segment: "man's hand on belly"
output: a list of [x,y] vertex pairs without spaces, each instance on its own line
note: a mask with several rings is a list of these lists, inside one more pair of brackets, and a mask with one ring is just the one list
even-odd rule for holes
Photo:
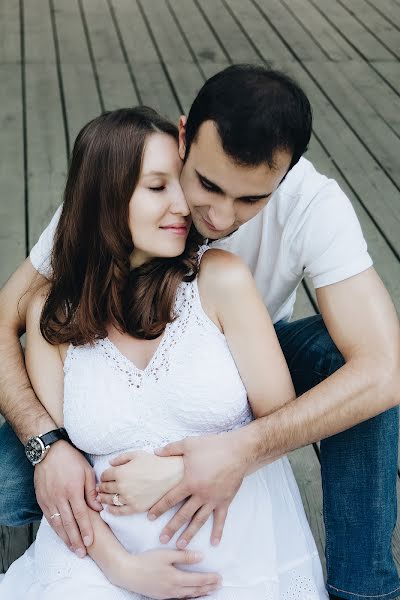
[[[138,451],[133,451],[121,455],[109,461],[112,466],[102,473],[100,483],[96,488],[98,492],[97,499],[103,504],[107,504],[109,513],[119,516],[145,512],[157,502],[170,490],[180,483],[183,477],[184,469],[182,457],[160,457],[150,452]],[[122,506],[115,506],[113,500],[116,495]]]
[[149,512],[149,518],[153,520],[183,500],[187,499],[186,501],[162,531],[160,537],[161,543],[167,543],[184,524],[190,523],[177,541],[177,548],[185,548],[189,542],[214,512],[214,521],[211,536],[211,543],[216,546],[221,539],[229,505],[236,494],[248,470],[237,432],[227,434],[199,437],[191,437],[178,442],[169,444],[165,448],[156,451],[159,456],[182,456],[184,463],[184,478],[176,487],[164,496]]

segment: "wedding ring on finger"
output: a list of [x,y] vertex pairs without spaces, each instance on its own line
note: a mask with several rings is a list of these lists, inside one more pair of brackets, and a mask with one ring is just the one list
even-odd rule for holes
[[118,492],[117,493],[113,495],[112,499],[113,505],[118,506],[124,506],[124,504],[120,501]]
[[57,517],[61,517],[61,514],[59,513],[56,513],[52,514],[49,518],[52,520]]

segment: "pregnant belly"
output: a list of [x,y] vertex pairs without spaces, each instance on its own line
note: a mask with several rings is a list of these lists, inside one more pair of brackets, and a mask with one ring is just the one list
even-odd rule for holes
[[[269,494],[261,473],[255,473],[246,478],[230,506],[221,543],[217,546],[212,546],[210,542],[213,520],[212,515],[189,544],[188,549],[202,552],[203,560],[199,563],[186,568],[191,571],[216,572],[222,576],[225,585],[244,586],[277,577],[276,551]],[[100,514],[123,546],[131,553],[138,554],[155,549],[176,549],[176,542],[179,536],[184,531],[185,526],[166,544],[160,544],[159,537],[163,528],[181,506],[181,503],[154,521],[150,521],[145,513],[123,516],[115,516],[105,510]]]

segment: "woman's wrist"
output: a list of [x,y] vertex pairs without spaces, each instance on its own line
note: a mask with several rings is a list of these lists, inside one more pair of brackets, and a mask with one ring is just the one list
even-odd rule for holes
[[118,557],[118,562],[112,572],[106,575],[112,584],[125,589],[131,592],[136,592],[135,585],[139,569],[139,563],[138,556],[130,553],[126,551]]

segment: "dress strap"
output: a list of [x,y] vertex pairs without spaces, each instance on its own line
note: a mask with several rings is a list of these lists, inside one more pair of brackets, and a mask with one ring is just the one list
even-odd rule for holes
[[199,267],[202,258],[205,252],[210,249],[210,246],[208,244],[204,244],[200,246],[197,252],[197,264]]

